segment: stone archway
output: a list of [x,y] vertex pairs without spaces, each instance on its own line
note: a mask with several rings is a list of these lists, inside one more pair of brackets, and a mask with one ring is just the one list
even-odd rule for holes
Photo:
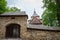
[[11,24],[10,24],[6,26],[6,30],[5,37],[8,38],[20,38],[20,25],[18,24],[13,23]]

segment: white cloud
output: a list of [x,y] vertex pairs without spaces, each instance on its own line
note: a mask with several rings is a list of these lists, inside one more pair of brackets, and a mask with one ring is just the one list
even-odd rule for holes
[[40,18],[44,10],[41,8],[43,5],[42,0],[17,0],[11,1],[13,0],[8,0],[8,4],[10,7],[15,6],[21,9],[23,11],[27,11],[25,12],[29,15],[29,19],[33,13],[34,9],[35,7],[35,9],[38,15],[39,13],[40,16]]
[[25,2],[36,3],[38,1],[36,0],[24,0]]

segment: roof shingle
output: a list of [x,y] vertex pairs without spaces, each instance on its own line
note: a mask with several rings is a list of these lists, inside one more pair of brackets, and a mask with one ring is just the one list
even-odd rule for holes
[[25,11],[20,11],[22,12],[6,12],[0,15],[27,15]]

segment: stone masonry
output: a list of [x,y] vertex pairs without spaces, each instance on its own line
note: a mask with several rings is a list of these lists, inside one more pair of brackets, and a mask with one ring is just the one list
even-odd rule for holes
[[5,38],[6,26],[13,23],[19,24],[21,26],[20,29],[20,37],[22,38],[26,32],[27,30],[27,17],[15,17],[15,19],[10,19],[13,17],[0,17],[0,38]]
[[[37,25],[35,29],[32,28],[28,28],[28,26],[27,26],[27,16],[26,15],[19,15],[18,17],[17,15],[12,16],[10,15],[10,16],[7,15],[7,16],[5,15],[5,16],[2,16],[0,15],[0,39],[5,39],[5,36],[6,36],[6,27],[7,25],[14,24],[14,23],[20,25],[20,39],[22,39],[22,40],[60,40],[60,29],[57,30],[54,30],[58,28],[55,28],[53,29],[52,27],[50,29],[47,29],[46,27],[43,27],[41,26],[43,29],[40,28],[40,29],[39,28],[37,29]],[[50,29],[52,29],[51,31]],[[46,28],[44,29],[44,28]],[[35,27],[35,26],[34,26]],[[53,31],[52,31],[53,30]]]
[[29,29],[28,29],[26,37],[27,37],[26,40],[60,40],[60,32],[54,31],[45,31],[39,30],[35,30],[31,29],[33,30]]

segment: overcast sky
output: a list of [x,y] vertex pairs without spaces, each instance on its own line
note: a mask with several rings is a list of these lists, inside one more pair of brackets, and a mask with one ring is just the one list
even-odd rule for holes
[[7,0],[8,4],[8,6],[12,7],[13,6],[17,7],[21,9],[21,11],[26,11],[26,15],[27,13],[29,17],[30,20],[30,18],[33,14],[35,8],[36,13],[40,16],[40,19],[43,12],[45,10],[42,8],[43,4],[42,0]]

